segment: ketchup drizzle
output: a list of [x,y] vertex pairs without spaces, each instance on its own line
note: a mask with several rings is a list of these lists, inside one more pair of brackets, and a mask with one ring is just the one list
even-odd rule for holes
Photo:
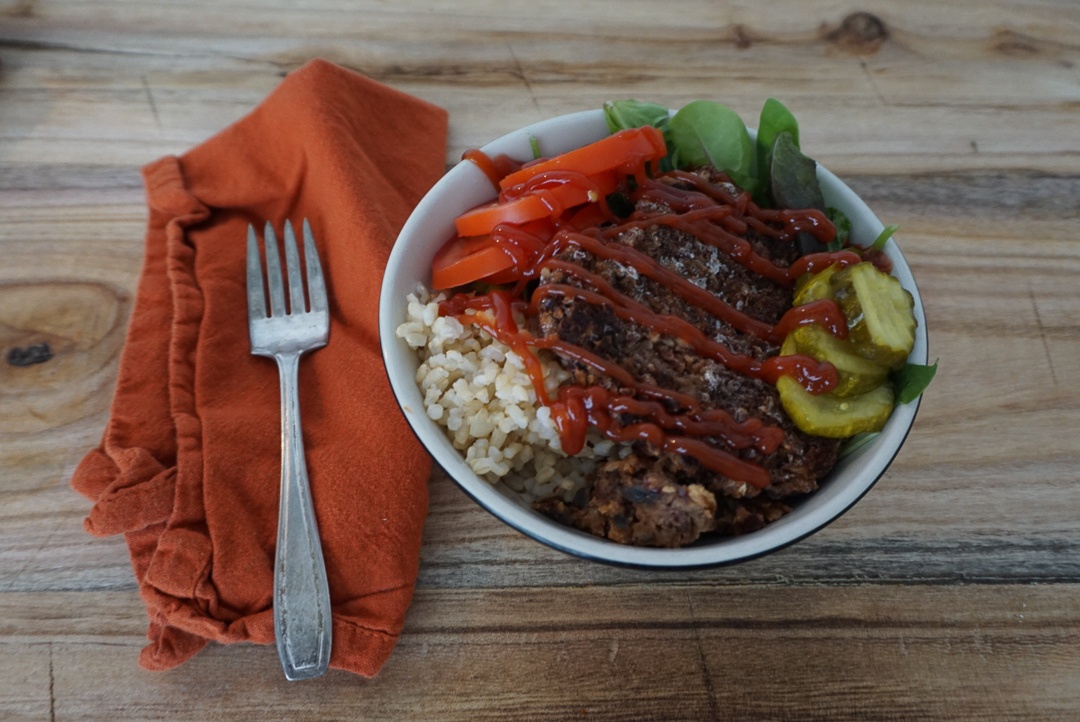
[[[608,307],[619,318],[682,340],[699,354],[738,372],[774,385],[781,376],[793,377],[811,393],[824,393],[837,385],[837,371],[831,364],[800,355],[770,357],[762,361],[733,351],[680,317],[659,314],[616,290],[600,276],[557,256],[572,247],[627,266],[740,331],[778,345],[790,331],[801,325],[818,324],[840,339],[847,336],[846,318],[833,300],[824,299],[791,309],[773,326],[744,313],[633,248],[616,240],[629,229],[664,225],[693,235],[748,269],[789,288],[799,276],[835,264],[847,266],[864,260],[851,250],[804,255],[789,267],[779,266],[754,251],[743,235],[750,231],[788,242],[804,231],[827,243],[835,236],[835,228],[819,210],[766,210],[754,205],[749,194],[722,183],[714,184],[695,174],[675,170],[667,174],[691,186],[687,191],[646,176],[642,167],[629,170],[638,184],[632,201],[649,200],[668,206],[672,212],[650,214],[637,212],[611,227],[580,232],[564,229],[547,242],[508,226],[498,226],[492,234],[496,244],[514,259],[514,271],[521,279],[512,291],[499,290],[476,296],[457,294],[440,303],[440,313],[485,329],[522,358],[539,402],[550,408],[565,452],[572,455],[583,449],[588,427],[617,442],[644,441],[661,450],[691,456],[709,470],[762,489],[770,485],[768,470],[736,455],[747,450],[763,455],[774,453],[784,441],[784,431],[755,418],[740,422],[723,410],[704,408],[690,395],[640,382],[621,365],[557,338],[537,338],[518,326],[514,313],[535,316],[542,299],[555,296]],[[536,349],[550,349],[617,382],[618,393],[598,386],[565,385],[553,395],[547,390]],[[558,171],[539,175],[526,183],[499,193],[503,201],[528,193],[540,195],[557,225],[564,210],[544,190],[556,185],[574,184],[597,196],[605,218],[614,219],[595,182],[579,173]],[[556,271],[583,284],[544,283],[535,290],[528,304],[523,299],[526,281],[537,279],[544,269]],[[506,173],[480,151],[467,151],[464,158],[475,162],[496,185]],[[722,447],[705,442],[704,438],[715,439]]]
[[468,149],[462,155],[462,159],[474,163],[487,177],[496,189],[500,189],[500,182],[502,178],[519,169],[522,165],[505,155],[498,155],[494,159],[479,149]]

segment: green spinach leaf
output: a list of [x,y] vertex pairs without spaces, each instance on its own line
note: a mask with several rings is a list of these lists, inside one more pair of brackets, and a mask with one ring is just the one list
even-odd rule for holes
[[791,112],[779,101],[768,97],[761,110],[757,132],[756,145],[757,174],[763,186],[767,188],[770,184],[768,159],[778,134],[785,132],[789,133],[796,148],[799,148],[799,129],[797,121]]
[[663,131],[667,129],[669,116],[669,112],[667,108],[657,103],[643,102],[631,99],[616,101],[608,101],[603,104],[604,117],[610,132],[614,133],[621,130],[651,125]]
[[650,125],[657,128],[663,133],[668,150],[668,155],[660,160],[659,167],[662,172],[670,171],[677,167],[669,130],[669,112],[666,107],[656,103],[638,101],[633,99],[616,101],[607,101],[602,105],[606,124],[611,134],[622,130]]
[[896,395],[896,403],[909,403],[921,395],[935,376],[938,365],[938,359],[933,365],[913,364],[909,363],[897,371],[893,373],[891,377]]
[[817,165],[814,160],[803,155],[788,132],[784,131],[776,136],[769,154],[769,176],[771,196],[776,208],[793,209],[815,208],[825,210],[825,201],[817,177]]
[[677,112],[669,121],[670,141],[677,156],[678,164],[686,167],[710,165],[727,173],[737,185],[753,193],[757,186],[756,180],[753,175],[754,147],[744,123],[733,110],[712,101],[699,100],[689,103]]

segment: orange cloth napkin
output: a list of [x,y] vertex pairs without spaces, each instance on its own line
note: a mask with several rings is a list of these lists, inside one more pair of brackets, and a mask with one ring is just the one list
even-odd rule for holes
[[388,658],[401,630],[418,569],[430,460],[400,414],[382,366],[377,317],[381,277],[393,240],[415,204],[444,171],[447,118],[444,110],[319,59],[290,74],[256,110],[182,157],[166,157],[143,168],[150,214],[144,261],[110,417],[101,446],[84,457],[71,484],[95,502],[84,526],[94,535],[125,534],[150,625],[140,664],[158,670],[181,664],[209,642],[274,642],[271,602],[280,477],[280,426],[278,372],[273,360],[250,355],[244,275],[247,224],[311,221],[326,276],[331,310],[329,345],[304,357],[300,369],[301,412],[311,487],[322,537],[333,607],[333,666],[372,677]]

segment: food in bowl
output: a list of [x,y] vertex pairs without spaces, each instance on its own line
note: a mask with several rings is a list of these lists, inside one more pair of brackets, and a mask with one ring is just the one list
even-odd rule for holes
[[[746,143],[736,143],[735,159],[711,150],[697,158],[695,144],[705,135],[700,120],[733,115],[691,103],[690,122],[676,114],[666,123],[619,129],[606,139],[554,158],[524,164],[472,153],[500,191],[499,199],[457,217],[457,234],[436,255],[431,274],[435,292],[420,287],[410,298],[406,321],[396,331],[421,357],[417,378],[428,417],[441,425],[474,472],[517,491],[552,519],[622,544],[681,547],[708,535],[745,534],[780,519],[831,470],[847,437],[881,428],[893,407],[894,387],[887,374],[912,350],[910,294],[892,294],[881,304],[864,289],[888,287],[888,260],[876,250],[846,246],[824,207],[769,208],[804,197],[806,158],[796,151],[788,119],[758,163],[746,160]],[[767,140],[771,130],[764,121],[757,138]]]

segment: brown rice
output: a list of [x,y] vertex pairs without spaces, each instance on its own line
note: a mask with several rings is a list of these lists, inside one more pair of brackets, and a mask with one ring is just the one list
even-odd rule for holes
[[[438,316],[438,302],[446,297],[442,294],[432,295],[420,285],[407,299],[406,319],[395,333],[417,352],[420,363],[416,376],[427,415],[444,429],[455,448],[462,452],[472,471],[492,484],[502,483],[527,502],[557,494],[569,501],[582,487],[599,462],[629,453],[629,445],[617,445],[591,432],[581,453],[569,458],[562,452],[559,436],[548,408],[540,404],[520,356],[475,324],[463,324],[455,318]],[[539,352],[547,389],[552,395],[569,374],[545,351]]]

